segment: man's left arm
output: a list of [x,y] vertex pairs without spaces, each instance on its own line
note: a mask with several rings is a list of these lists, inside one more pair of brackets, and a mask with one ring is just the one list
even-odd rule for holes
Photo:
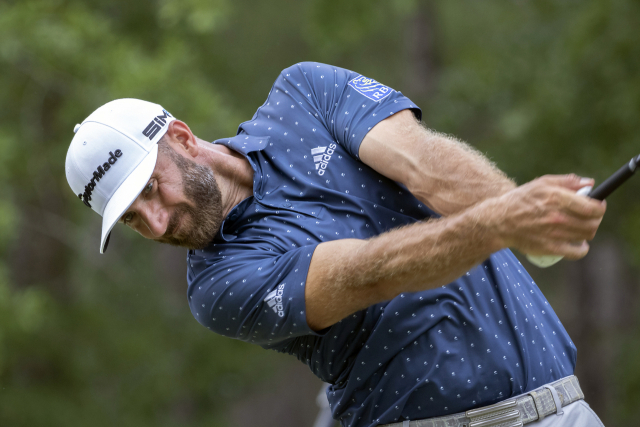
[[488,198],[499,196],[516,187],[515,183],[479,152],[470,146],[451,137],[424,128],[416,119],[411,110],[403,110],[380,122],[370,130],[364,138],[359,149],[359,159],[381,174],[405,185],[412,194],[436,212],[444,216],[448,216],[464,210]]

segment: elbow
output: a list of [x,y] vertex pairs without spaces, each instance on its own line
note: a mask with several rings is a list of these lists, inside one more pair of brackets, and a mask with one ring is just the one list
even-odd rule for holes
[[406,175],[407,178],[401,182],[413,196],[426,205],[430,209],[442,215],[446,214],[440,210],[441,206],[436,206],[438,198],[437,199],[439,189],[442,190],[442,186],[438,184],[438,180],[431,176],[428,176],[425,172],[420,170],[419,166],[416,164],[410,166],[409,171]]
[[399,182],[407,188],[414,195],[427,193],[428,189],[424,186],[428,181],[425,176],[424,171],[417,159],[412,159],[403,163]]

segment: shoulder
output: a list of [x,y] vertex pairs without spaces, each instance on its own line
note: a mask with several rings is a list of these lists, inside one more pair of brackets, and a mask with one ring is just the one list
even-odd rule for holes
[[323,69],[338,68],[331,65],[317,62],[307,61],[302,61],[304,62],[299,62],[288,67],[282,70],[281,74],[294,73],[306,72],[313,71],[317,69]]
[[286,80],[299,79],[303,79],[307,81],[313,81],[317,80],[322,81],[327,81],[351,76],[357,74],[349,70],[343,68],[328,64],[307,61],[305,62],[300,62],[283,69],[280,76]]

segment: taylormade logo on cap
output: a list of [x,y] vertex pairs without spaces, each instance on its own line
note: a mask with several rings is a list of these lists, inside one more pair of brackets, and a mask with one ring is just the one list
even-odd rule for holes
[[96,181],[99,182],[106,172],[110,169],[110,165],[114,165],[118,157],[122,156],[122,152],[120,149],[116,149],[114,154],[113,152],[109,152],[110,156],[107,162],[105,162],[102,166],[98,166],[97,170],[93,172],[93,176],[89,182],[85,187],[85,192],[77,195],[88,207],[92,206],[88,203],[91,199],[92,192],[96,185]]
[[106,104],[96,110],[74,129],[75,133],[67,154],[65,169],[68,182],[75,194],[86,205],[103,217],[101,252],[105,249],[107,238],[111,230],[118,220],[135,200],[149,180],[155,166],[158,150],[157,143],[165,133],[170,123],[176,119],[160,105],[136,99],[119,99]]

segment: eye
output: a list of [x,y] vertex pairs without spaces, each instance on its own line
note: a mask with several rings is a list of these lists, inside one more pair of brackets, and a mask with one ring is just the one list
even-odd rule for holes
[[133,212],[129,212],[123,217],[123,221],[125,225],[129,225],[130,222],[133,218],[134,214]]
[[153,181],[150,181],[145,187],[143,191],[144,191],[145,195],[150,193],[153,187]]

